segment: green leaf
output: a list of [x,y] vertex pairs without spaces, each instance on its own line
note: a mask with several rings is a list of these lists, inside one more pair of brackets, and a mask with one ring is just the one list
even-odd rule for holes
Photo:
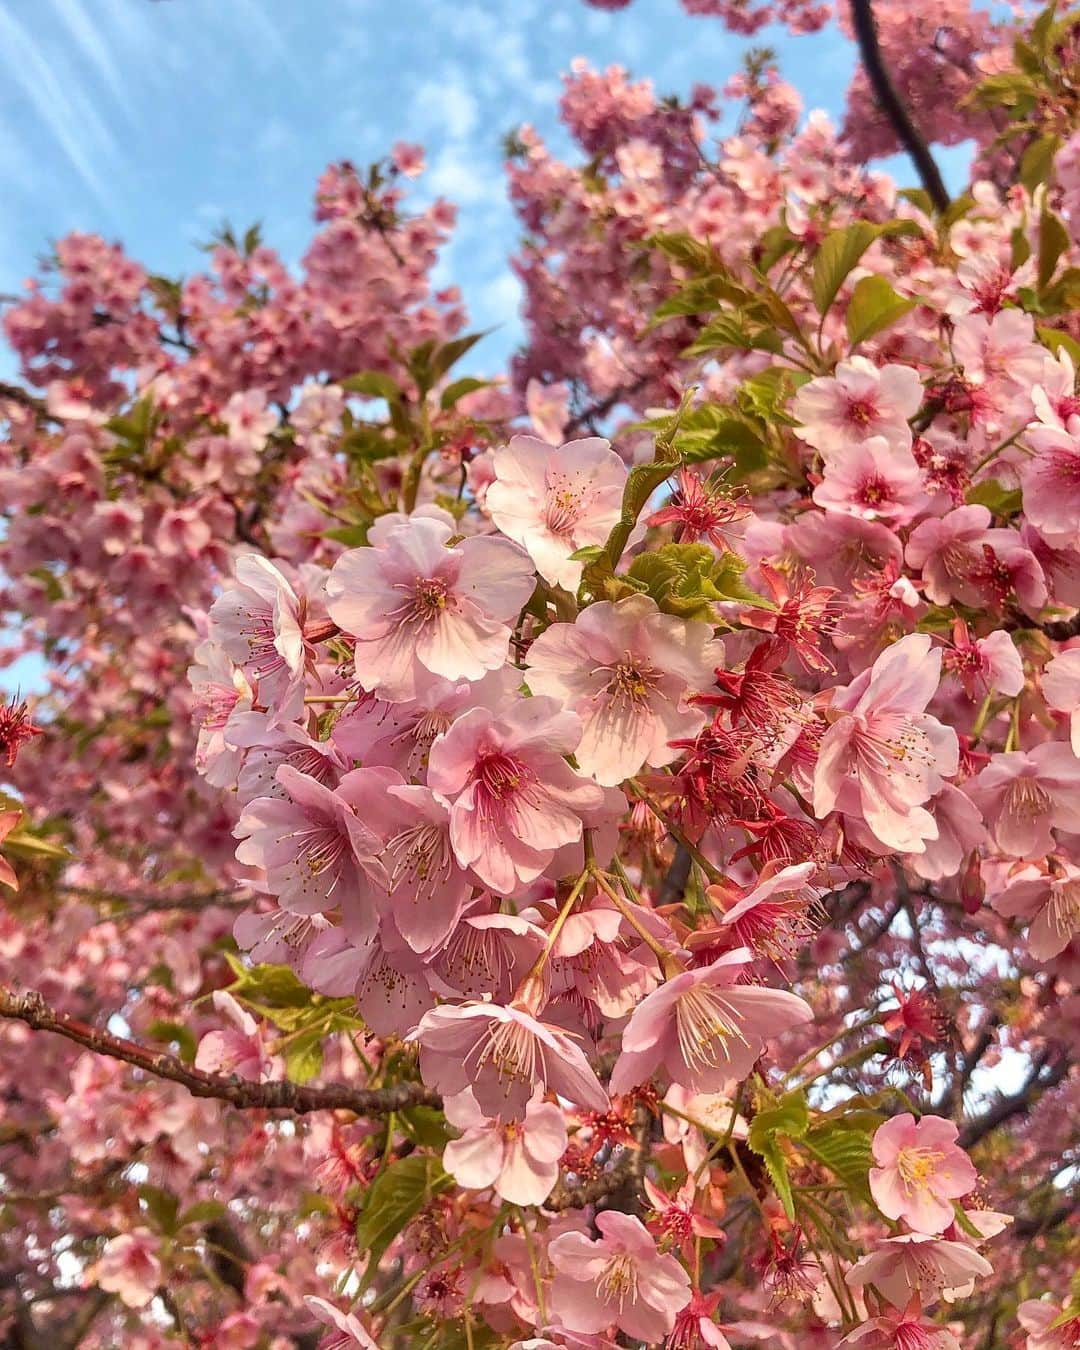
[[445,411],[449,410],[462,398],[469,394],[485,388],[493,387],[494,381],[471,377],[462,377],[448,385],[443,391],[440,398],[440,406]]
[[1038,242],[1038,291],[1045,290],[1053,277],[1058,262],[1062,255],[1070,246],[1070,236],[1064,224],[1056,214],[1045,209],[1040,219]]
[[430,356],[430,371],[433,385],[451,369],[454,364],[488,334],[489,329],[479,333],[467,334],[436,347]]
[[176,1052],[183,1061],[189,1063],[194,1060],[197,1048],[196,1038],[190,1029],[181,1023],[161,1020],[150,1023],[146,1030],[147,1035],[153,1040],[162,1042],[176,1047]]
[[222,1202],[208,1199],[196,1202],[181,1213],[177,1222],[177,1227],[182,1228],[189,1225],[211,1223],[223,1218],[228,1214],[227,1208]]
[[823,241],[815,258],[812,281],[812,294],[818,312],[824,315],[831,306],[844,282],[871,244],[879,237],[880,228],[868,222],[858,221],[830,233]]
[[322,537],[339,542],[350,548],[360,547],[367,544],[368,534],[371,524],[357,524],[353,525],[333,527],[322,532]]
[[725,312],[708,323],[691,345],[684,350],[683,355],[687,357],[706,355],[716,351],[732,348],[739,350],[765,350],[776,354],[782,351],[783,343],[778,333],[770,328],[750,327],[737,313]]
[[290,1037],[284,1048],[284,1054],[287,1077],[293,1082],[302,1084],[314,1077],[321,1071],[323,1060],[323,1042],[325,1038],[325,1029],[321,1024],[297,1033]]
[[823,315],[829,310],[843,284],[871,244],[880,237],[922,233],[914,221],[897,220],[881,224],[858,221],[834,231],[825,237],[815,257],[811,288],[814,301],[819,313]]
[[1056,329],[1045,327],[1037,327],[1036,333],[1042,343],[1050,350],[1056,354],[1063,350],[1070,356],[1075,369],[1080,369],[1080,343],[1068,333]]
[[170,1191],[145,1183],[138,1186],[137,1190],[150,1218],[159,1232],[170,1237],[176,1232],[179,1203],[177,1197]]
[[1018,175],[1021,183],[1031,192],[1040,184],[1047,182],[1051,174],[1054,158],[1061,144],[1061,138],[1055,135],[1044,135],[1033,140],[1025,149],[1021,158]]
[[870,275],[860,279],[855,286],[848,304],[845,319],[849,340],[854,346],[888,328],[914,309],[917,301],[900,296],[886,278],[876,275]]
[[816,1127],[808,1132],[802,1141],[803,1145],[814,1158],[829,1169],[841,1183],[861,1199],[869,1199],[868,1170],[872,1163],[871,1134],[884,1117],[871,1112],[875,1119],[868,1130],[842,1117]]
[[393,1240],[432,1198],[451,1184],[451,1179],[443,1170],[439,1159],[431,1154],[417,1152],[393,1162],[377,1175],[367,1191],[364,1206],[357,1223],[356,1235],[359,1249],[369,1253],[369,1262],[365,1276],[365,1281],[373,1275],[381,1258]]
[[398,1113],[397,1117],[406,1133],[421,1146],[441,1151],[451,1137],[451,1135],[442,1112],[432,1107],[415,1106]]
[[341,387],[349,392],[372,398],[381,398],[390,402],[401,401],[404,396],[401,387],[390,375],[375,370],[366,370],[338,381]]
[[793,1222],[796,1216],[792,1188],[785,1157],[775,1137],[769,1137],[755,1150],[762,1158],[771,1181],[788,1219]]
[[760,432],[748,422],[734,417],[726,417],[713,428],[678,435],[676,442],[686,463],[696,463],[728,456],[733,460],[734,470],[728,481],[737,481],[765,467],[766,463],[765,443]]
[[723,265],[719,263],[718,256],[712,246],[684,233],[662,233],[651,236],[646,242],[657,248],[668,257],[695,272],[700,274],[720,271]]
[[980,482],[967,491],[965,498],[966,504],[980,504],[986,506],[994,516],[1010,517],[1016,514],[1022,507],[1022,493],[1020,489],[1009,489],[995,479],[988,479]]
[[762,1147],[770,1136],[782,1134],[792,1138],[801,1138],[808,1130],[809,1118],[805,1092],[799,1091],[786,1094],[776,1106],[757,1112],[750,1124],[747,1140],[748,1145],[757,1152],[762,1152]]

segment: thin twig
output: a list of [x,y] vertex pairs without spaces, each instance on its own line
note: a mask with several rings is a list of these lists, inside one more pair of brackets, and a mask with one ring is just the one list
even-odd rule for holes
[[871,0],[850,0],[855,33],[862,61],[879,107],[888,119],[899,140],[916,166],[921,182],[939,213],[944,213],[950,203],[950,197],[927,142],[916,127],[896,88],[884,63],[878,40]]

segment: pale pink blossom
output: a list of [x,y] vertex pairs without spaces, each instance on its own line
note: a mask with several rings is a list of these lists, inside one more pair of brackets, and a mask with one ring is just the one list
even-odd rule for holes
[[525,554],[510,541],[486,536],[469,537],[451,546],[452,526],[419,514],[388,527],[377,546],[349,550],[335,561],[325,585],[329,615],[345,632],[355,637],[355,670],[361,686],[393,701],[413,699],[426,676],[474,680],[505,664],[513,622],[531,594],[536,580]]
[[924,394],[918,373],[910,367],[892,364],[879,367],[865,357],[854,356],[838,365],[834,376],[814,378],[800,388],[793,402],[792,413],[802,425],[794,428],[795,434],[819,451],[828,463],[830,456],[859,445],[871,438],[882,437],[889,445],[901,449],[910,448],[912,436],[907,422],[919,409]]
[[419,1043],[421,1075],[426,1083],[448,1096],[470,1088],[480,1109],[488,1118],[522,1119],[537,1087],[547,1089],[583,1107],[604,1112],[608,1105],[608,1097],[575,1041],[559,1027],[541,1021],[524,1006],[489,1003],[471,1003],[458,1006],[443,1005],[426,1013],[408,1039]]
[[1050,660],[1044,668],[1042,676],[1042,688],[1048,706],[1056,711],[1066,714],[1069,720],[1071,748],[1075,756],[1080,757],[1080,647],[1064,652]]
[[916,1231],[933,1234],[943,1232],[954,1219],[954,1209],[951,1201],[969,1193],[977,1183],[977,1174],[966,1153],[957,1145],[958,1129],[954,1123],[933,1115],[924,1116],[917,1122],[911,1113],[902,1113],[885,1122],[875,1133],[872,1144],[875,1166],[869,1172],[870,1189],[877,1207],[890,1219],[903,1219]]
[[193,711],[198,727],[195,761],[196,768],[212,786],[227,787],[235,782],[243,760],[243,750],[235,739],[243,714],[251,710],[254,694],[242,670],[233,664],[221,646],[209,640],[199,644],[194,653],[195,662],[187,672],[193,695]]
[[493,454],[494,480],[487,489],[485,506],[497,527],[509,538],[525,546],[543,580],[575,593],[580,583],[584,565],[570,556],[581,547],[603,545],[621,514],[622,497],[628,470],[606,439],[598,438],[579,439],[555,448],[533,437],[519,435]]
[[279,420],[277,412],[267,407],[267,397],[263,390],[250,390],[232,394],[221,413],[222,420],[225,424],[231,444],[236,450],[256,452],[262,449],[267,438],[277,425]]
[[303,1301],[319,1321],[331,1329],[318,1342],[317,1350],[352,1350],[356,1347],[360,1350],[379,1350],[377,1343],[366,1330],[356,1314],[343,1312],[328,1301],[318,1297],[308,1295]]
[[425,158],[422,146],[414,143],[399,141],[394,143],[391,150],[391,158],[395,168],[404,176],[408,178],[417,178],[425,169]]
[[1025,684],[1023,661],[1009,633],[1004,630],[995,630],[985,637],[972,639],[964,619],[956,619],[953,626],[953,646],[944,650],[943,668],[959,680],[969,698],[982,698],[992,692],[1015,698],[1023,689]]
[[1028,392],[1042,377],[1047,351],[1036,339],[1032,315],[1015,308],[1007,308],[992,316],[977,314],[963,316],[957,319],[952,338],[953,353],[969,381],[981,385],[998,382],[1023,386]]
[[961,872],[965,859],[986,840],[987,834],[980,812],[964,791],[950,783],[944,783],[932,801],[932,812],[938,831],[936,839],[925,840],[925,852],[906,855],[905,864],[920,877],[933,881],[954,877]]
[[1068,745],[1057,742],[1046,742],[1027,751],[1012,751],[994,754],[975,779],[966,785],[966,790],[983,814],[995,845],[1003,854],[1024,859],[1040,857],[1054,850],[1053,829],[1080,832],[1080,761]]
[[1080,539],[1080,441],[1067,431],[1035,425],[1026,431],[1025,442],[1035,454],[1023,460],[1020,471],[1025,516],[1053,545],[1059,547],[1076,546]]
[[538,438],[552,447],[562,445],[566,424],[569,419],[569,387],[564,383],[544,385],[534,378],[528,381],[525,393],[526,412]]
[[905,1308],[915,1294],[927,1305],[942,1297],[950,1302],[971,1293],[976,1279],[993,1274],[991,1263],[969,1245],[922,1233],[908,1233],[884,1239],[875,1249],[855,1262],[845,1274],[845,1281],[856,1290],[873,1286],[896,1308]]
[[162,1280],[163,1272],[158,1255],[159,1245],[157,1237],[147,1228],[136,1228],[130,1232],[110,1238],[105,1244],[100,1258],[93,1268],[94,1279],[103,1290],[116,1294],[127,1307],[139,1309],[147,1306],[155,1296]]
[[635,1010],[623,1032],[621,1051],[611,1074],[610,1090],[619,1095],[646,1081],[661,1067],[671,1081],[697,1093],[719,1092],[730,1080],[746,1078],[769,1039],[813,1018],[812,1010],[803,999],[786,991],[738,983],[753,955],[744,948],[723,955],[711,965],[678,973],[647,996]]
[[820,744],[814,780],[814,810],[819,819],[835,809],[863,820],[883,847],[911,853],[924,852],[927,840],[937,837],[937,825],[923,805],[941,788],[943,779],[957,772],[958,742],[955,732],[924,711],[938,687],[941,657],[928,635],[914,633],[894,644],[849,686],[835,694],[827,714],[831,723]]
[[473,1189],[492,1187],[502,1200],[518,1205],[540,1205],[550,1194],[559,1176],[559,1161],[566,1149],[568,1139],[563,1110],[537,1096],[528,1103],[523,1120],[490,1119],[482,1113],[470,1091],[446,1099],[444,1106],[447,1122],[464,1133],[446,1145],[443,1155],[443,1166],[461,1185]]
[[1047,1300],[1023,1300],[1017,1309],[1017,1320],[1026,1334],[1026,1350],[1073,1350],[1080,1340],[1080,1313],[1074,1312],[1071,1316],[1065,1317],[1066,1309]]
[[554,699],[540,697],[520,700],[500,715],[476,707],[460,717],[430,749],[428,785],[450,802],[450,839],[460,865],[471,869],[498,894],[509,895],[517,884],[530,882],[544,871],[558,848],[582,838],[582,812],[599,808],[605,799],[601,787],[575,773],[562,757],[573,752],[581,736],[581,722],[573,712],[561,711]]
[[836,449],[826,457],[823,480],[813,491],[813,501],[824,509],[852,515],[868,520],[885,520],[896,526],[908,524],[929,506],[930,499],[924,487],[920,469],[911,451],[879,435],[867,438],[856,445]]
[[1071,433],[1080,432],[1080,399],[1076,392],[1076,372],[1068,352],[1062,347],[1053,359],[1047,354],[1040,383],[1034,386],[1031,391],[1032,402],[1037,420],[1044,426]]
[[235,563],[234,580],[214,603],[210,611],[210,635],[256,684],[261,703],[280,706],[290,701],[303,678],[308,652],[304,637],[305,602],[279,568],[259,554],[242,554]]
[[924,593],[929,600],[938,605],[946,605],[955,597],[969,603],[978,601],[968,581],[981,562],[983,543],[988,539],[992,518],[986,506],[976,504],[959,507],[943,516],[931,518],[920,523],[912,532],[905,550],[905,559],[909,567],[922,571]]
[[1039,962],[1046,962],[1061,954],[1080,931],[1080,868],[1063,859],[1056,864],[1055,871],[1032,877],[1029,869],[1019,878],[991,898],[991,907],[1002,915],[1021,919],[1028,924],[1027,943],[1029,951]]
[[219,1030],[212,1030],[201,1036],[195,1057],[195,1067],[204,1072],[237,1076],[257,1083],[284,1076],[284,1065],[280,1059],[269,1054],[264,1043],[258,1024],[252,1015],[240,1006],[231,994],[221,989],[214,991],[212,999],[215,1010],[231,1024]]
[[360,769],[345,775],[334,790],[284,763],[277,769],[277,780],[288,796],[256,798],[246,806],[234,830],[241,842],[236,851],[238,861],[265,869],[267,889],[278,898],[282,908],[299,915],[309,915],[341,907],[354,933],[372,934],[377,924],[376,897],[387,888],[388,876],[379,857],[383,844],[362,819],[376,771]]
[[610,1210],[597,1214],[594,1223],[601,1236],[594,1240],[579,1232],[564,1233],[549,1243],[548,1256],[556,1272],[551,1288],[551,1310],[567,1326],[581,1332],[599,1332],[614,1324],[631,1339],[654,1343],[671,1332],[678,1312],[691,1300],[690,1277],[673,1255],[659,1253],[654,1241],[638,1218]]
[[687,705],[687,696],[712,686],[714,669],[723,663],[723,644],[713,638],[711,625],[663,614],[650,596],[632,595],[613,603],[604,601],[588,606],[573,623],[554,623],[534,641],[528,652],[526,678],[532,693],[554,697],[579,715],[584,729],[574,753],[580,769],[605,786],[613,786],[638,772],[646,764],[656,768],[672,762],[680,752],[670,742],[695,735],[705,723],[705,712]]

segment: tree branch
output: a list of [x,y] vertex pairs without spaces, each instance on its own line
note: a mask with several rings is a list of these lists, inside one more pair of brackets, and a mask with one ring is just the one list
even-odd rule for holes
[[914,124],[889,74],[881,54],[871,0],[850,0],[855,33],[862,61],[879,107],[888,119],[899,140],[915,165],[922,183],[938,212],[942,213],[949,207],[950,197],[928,144]]
[[[1018,1092],[1001,1098],[982,1115],[968,1124],[961,1132],[959,1140],[961,1148],[970,1149],[986,1136],[1017,1115],[1027,1114],[1045,1092],[1063,1081],[1069,1071],[1070,1063],[1068,1056],[1063,1053],[1051,1064],[1049,1051],[1044,1051],[1034,1062],[1027,1080]],[[1049,1064],[1049,1071],[1043,1074]]]
[[409,1082],[382,1089],[358,1089],[342,1083],[310,1088],[285,1081],[255,1082],[203,1072],[169,1054],[159,1053],[129,1040],[112,1035],[50,1007],[36,990],[20,994],[0,985],[0,1017],[21,1021],[34,1029],[54,1032],[93,1052],[127,1062],[146,1072],[184,1087],[195,1097],[221,1099],[240,1109],[286,1110],[299,1114],[344,1108],[360,1115],[384,1115],[416,1105],[441,1106],[441,1097],[420,1083]]

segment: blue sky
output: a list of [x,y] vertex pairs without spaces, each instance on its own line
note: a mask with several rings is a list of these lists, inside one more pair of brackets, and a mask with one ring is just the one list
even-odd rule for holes
[[[566,144],[556,123],[561,74],[577,54],[601,65],[617,62],[653,79],[659,91],[686,92],[696,80],[721,84],[738,66],[747,42],[728,35],[717,21],[686,16],[675,0],[641,0],[619,14],[595,10],[576,0],[91,0],[5,0],[0,7],[0,178],[0,292],[16,292],[48,240],[76,227],[120,240],[152,270],[176,276],[201,265],[195,246],[226,218],[239,227],[261,219],[265,236],[290,262],[299,257],[311,232],[310,200],[315,178],[327,161],[345,157],[366,165],[399,138],[424,142],[430,166],[420,188],[458,201],[461,225],[439,274],[462,285],[476,326],[501,325],[483,351],[493,363],[518,341],[516,286],[505,264],[517,234],[502,182],[500,139],[513,126],[529,120],[557,144]],[[759,38],[778,48],[784,70],[803,93],[806,105],[840,112],[854,50],[835,34],[796,39],[768,31]]]

